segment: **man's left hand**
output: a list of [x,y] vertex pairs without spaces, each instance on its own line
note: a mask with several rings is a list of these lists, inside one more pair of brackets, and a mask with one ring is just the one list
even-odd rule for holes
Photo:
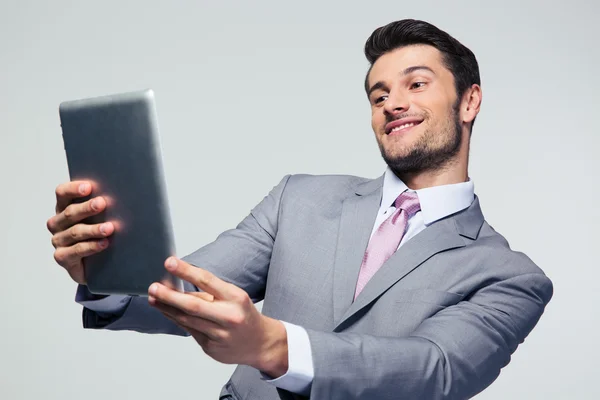
[[174,275],[193,284],[204,292],[178,292],[160,283],[153,283],[149,289],[149,304],[159,310],[168,318],[191,334],[207,355],[220,362],[230,364],[242,364],[251,366],[260,370],[271,377],[276,378],[286,373],[288,366],[287,337],[285,328],[280,321],[262,315],[256,308],[247,293],[239,287],[224,281],[207,271],[189,264],[173,256],[165,261],[165,268]]

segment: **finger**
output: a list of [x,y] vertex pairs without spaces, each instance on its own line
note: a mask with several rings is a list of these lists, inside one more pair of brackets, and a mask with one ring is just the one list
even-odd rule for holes
[[151,303],[150,301],[151,297],[149,297],[149,304],[153,307],[157,308],[166,318],[170,320],[175,324],[177,325],[182,329],[191,334],[191,328],[185,326],[176,320],[174,316],[171,314],[166,312],[159,309],[159,306],[156,305],[156,303]]
[[221,327],[213,322],[199,317],[191,316],[171,306],[165,304],[159,301],[154,296],[149,296],[148,299],[150,305],[156,308],[168,318],[189,332],[193,334],[193,332],[198,333],[212,340],[216,340],[222,337],[223,332]]
[[52,244],[55,248],[62,247],[67,247],[76,243],[92,239],[101,239],[110,236],[114,231],[114,225],[110,222],[106,222],[102,224],[89,225],[80,223],[71,227],[66,230],[56,233],[52,238]]
[[66,271],[74,281],[80,284],[85,284],[85,274],[84,267],[82,259],[76,259],[72,258],[63,260],[61,256],[59,251],[55,252],[54,257],[58,264],[66,270]]
[[212,294],[205,292],[185,292],[188,294],[210,302],[214,301],[214,297]]
[[58,185],[55,191],[56,197],[56,212],[57,214],[63,211],[68,205],[72,203],[74,199],[87,196],[91,193],[92,187],[90,182],[84,181],[73,181]]
[[227,300],[232,299],[236,299],[242,295],[243,290],[235,286],[220,279],[208,271],[191,265],[175,257],[170,257],[165,261],[165,266],[168,271],[184,280],[189,282],[195,285],[202,290],[215,296],[215,298]]
[[149,303],[163,313],[163,314],[174,322],[188,330],[194,330],[207,336],[211,339],[215,341],[223,340],[227,333],[221,326],[209,320],[187,314],[178,309],[165,304],[157,300],[157,299],[149,295]]
[[207,347],[212,340],[206,335],[200,332],[193,330],[188,330],[191,335],[202,348],[205,352],[206,354],[206,351]]
[[149,296],[153,297],[160,302],[175,308],[189,315],[199,317],[210,320],[219,324],[223,318],[223,309],[219,303],[207,301],[199,297],[188,294],[175,291],[159,283],[153,283],[149,289]]
[[107,248],[109,244],[108,239],[103,239],[98,241],[96,240],[81,242],[68,247],[60,247],[55,251],[54,256],[56,262],[67,269],[69,269],[73,266],[77,266],[81,265],[81,259],[97,253]]
[[69,205],[61,212],[49,219],[47,225],[49,231],[53,233],[53,234],[67,229],[72,226],[91,216],[95,215],[103,211],[106,207],[106,200],[102,197],[97,197],[82,203],[74,203]]

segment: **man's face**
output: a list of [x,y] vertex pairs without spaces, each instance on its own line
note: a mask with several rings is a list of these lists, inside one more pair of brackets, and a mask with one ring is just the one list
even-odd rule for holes
[[422,45],[410,45],[392,51],[383,55],[374,63],[368,78],[369,96],[372,112],[372,126],[383,157],[392,170],[396,173],[430,171],[438,170],[446,165],[459,151],[462,141],[462,131],[458,111],[458,104],[453,75],[442,63],[442,54],[432,46]]

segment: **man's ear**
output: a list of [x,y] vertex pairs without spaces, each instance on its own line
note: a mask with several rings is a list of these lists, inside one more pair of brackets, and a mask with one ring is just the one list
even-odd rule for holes
[[463,94],[463,99],[461,103],[460,116],[462,122],[467,123],[471,123],[479,113],[482,99],[482,91],[480,85],[474,84]]

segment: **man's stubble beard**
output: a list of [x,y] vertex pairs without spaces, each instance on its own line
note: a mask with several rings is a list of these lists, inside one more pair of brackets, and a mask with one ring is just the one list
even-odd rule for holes
[[[380,141],[379,145],[382,157],[391,170],[397,175],[408,173],[414,173],[428,171],[437,171],[446,167],[456,156],[460,150],[462,143],[462,131],[458,111],[458,103],[452,107],[450,114],[451,123],[444,127],[444,133],[445,141],[441,147],[434,148],[430,148],[430,142],[435,142],[435,133],[430,130],[426,130],[418,141],[413,145],[408,154],[400,156],[389,156]],[[454,132],[447,132],[452,129]]]

